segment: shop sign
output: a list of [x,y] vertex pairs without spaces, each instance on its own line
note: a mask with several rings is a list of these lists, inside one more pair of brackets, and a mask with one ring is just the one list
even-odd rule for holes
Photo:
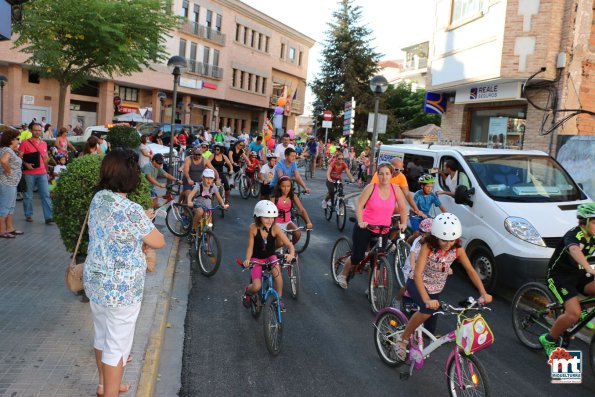
[[489,102],[511,100],[521,99],[521,82],[513,82],[511,83],[496,83],[479,85],[457,89],[455,99],[455,104]]
[[22,98],[22,105],[34,105],[35,101],[34,102],[35,97],[32,95],[23,95]]
[[206,88],[216,90],[218,86],[216,84],[205,82],[203,82],[203,88]]
[[120,106],[119,107],[119,112],[122,113],[133,113],[140,114],[140,107],[137,103],[131,102],[122,101]]
[[197,81],[194,79],[187,78],[183,77],[180,77],[179,84],[182,87],[193,88],[197,88]]

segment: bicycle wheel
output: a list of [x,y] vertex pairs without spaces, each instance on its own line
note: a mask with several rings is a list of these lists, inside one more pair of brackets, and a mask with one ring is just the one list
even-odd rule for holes
[[[450,396],[490,396],[490,389],[488,381],[487,373],[480,361],[473,355],[468,356],[459,351],[449,363],[447,367],[446,376],[447,386]],[[460,374],[460,379],[457,370],[457,359],[459,364]]]
[[350,258],[352,250],[352,246],[350,241],[347,237],[343,236],[336,241],[332,250],[330,266],[331,268],[331,274],[334,280],[338,285],[338,277],[343,270],[345,262]]
[[[301,232],[301,236],[299,241],[294,244],[296,254],[297,253],[301,253],[305,251],[308,246],[310,238],[311,230],[303,229]],[[296,215],[295,219],[295,223],[297,227],[305,227],[306,223],[301,215]]]
[[220,265],[222,252],[220,243],[212,230],[206,230],[200,240],[200,248],[197,253],[197,257],[201,273],[208,277],[213,276],[217,271]]
[[166,215],[166,225],[169,231],[176,236],[181,237],[186,236],[190,231],[192,227],[192,211],[189,207],[176,203],[172,203],[167,210]]
[[385,364],[392,367],[398,366],[404,363],[403,361],[399,360],[397,353],[397,344],[398,338],[402,333],[405,328],[406,322],[401,317],[390,311],[387,311],[382,314],[374,324],[374,335],[375,345],[378,355]]
[[338,230],[341,231],[344,229],[346,221],[347,214],[347,210],[345,202],[341,197],[338,201],[336,213],[336,219]]
[[248,181],[245,175],[241,175],[239,179],[239,189],[240,195],[243,199],[247,199],[249,197],[250,193],[250,186],[248,185]]
[[543,349],[539,341],[539,336],[549,331],[556,319],[561,313],[560,307],[550,308],[547,306],[555,302],[555,298],[549,289],[543,284],[536,282],[531,282],[524,285],[518,290],[513,299],[512,306],[512,319],[514,332],[520,341],[526,346],[532,349]]
[[403,273],[403,268],[408,257],[410,252],[411,247],[406,241],[399,239],[396,243],[394,255],[395,255],[394,264],[397,286],[400,288],[404,287],[407,279],[407,275]]
[[335,206],[334,200],[327,200],[327,204],[325,208],[324,207],[325,218],[328,222],[332,218],[332,214]]
[[264,305],[263,316],[264,333],[266,345],[268,350],[271,355],[276,356],[280,352],[282,339],[282,325],[278,316],[278,301],[273,294],[270,294]]
[[297,259],[295,259],[291,266],[287,268],[289,277],[290,285],[290,294],[294,299],[298,300],[300,281],[300,272],[299,263]]
[[260,182],[256,180],[255,179],[252,183],[252,184],[250,187],[250,193],[253,198],[258,198],[260,195],[261,185],[260,187]]
[[384,308],[390,305],[393,294],[394,278],[392,270],[389,265],[387,258],[384,256],[377,256],[377,266],[372,268],[369,279],[369,298],[372,310],[375,313]]

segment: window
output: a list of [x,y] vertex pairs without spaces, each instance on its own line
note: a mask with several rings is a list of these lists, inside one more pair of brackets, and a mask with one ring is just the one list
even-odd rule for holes
[[205,64],[209,64],[210,58],[210,48],[205,46],[203,52],[203,63]]
[[236,87],[236,77],[237,69],[233,68],[235,69],[232,69],[232,87]]
[[242,71],[241,70],[240,75],[239,88],[243,89],[244,85],[244,81],[245,73],[246,72]]
[[188,17],[189,5],[188,1],[184,0],[182,3],[182,7],[180,12],[180,16],[186,18]]
[[212,64],[215,66],[219,66],[219,50],[215,49],[213,51],[213,59]]
[[284,59],[285,49],[285,44],[282,43],[281,45],[280,56],[281,59]]
[[266,92],[267,80],[268,79],[263,77],[262,86],[262,94],[265,94]]
[[250,91],[252,88],[252,74],[250,73],[248,73],[247,85],[246,89]]
[[193,42],[191,43],[190,58],[192,60],[196,60],[197,56],[197,44]]
[[255,46],[255,41],[256,33],[253,29],[251,32],[252,32],[251,37],[251,42],[250,46],[253,47]]
[[248,38],[248,34],[249,30],[247,27],[244,27],[244,31],[243,42],[244,45],[247,45]]
[[266,36],[265,45],[265,52],[269,53],[269,40],[270,40],[269,36]]
[[212,24],[212,14],[213,14],[211,10],[207,10],[207,12],[206,23],[208,28],[211,28]]
[[118,94],[122,100],[127,101],[138,102],[138,96],[139,90],[135,88],[128,87],[122,86],[118,86],[117,89]]
[[187,56],[186,55],[186,40],[182,39],[180,39],[179,50],[179,55],[183,57]]
[[296,52],[295,48],[291,47],[289,49],[289,59],[291,63],[295,62],[295,58]]
[[263,34],[259,33],[258,36],[258,50],[261,50],[262,48],[262,42]]
[[255,78],[255,83],[254,90],[255,92],[259,92],[260,86],[260,76],[256,75]]
[[240,24],[236,24],[235,41],[238,42],[239,42],[240,36],[241,26]]
[[493,108],[489,109],[477,108],[469,110],[471,118],[469,137],[469,141],[485,143],[488,148],[522,148],[522,144],[524,136],[527,108],[524,106],[513,108]]
[[34,84],[40,84],[40,79],[39,74],[35,73],[36,72],[29,71],[28,74],[28,82]]
[[485,0],[452,0],[451,24],[455,24],[462,21],[473,17],[478,15],[484,8]]
[[215,26],[217,31],[220,32],[221,32],[222,26],[222,15],[218,14],[216,16],[216,21]]
[[199,5],[195,4],[193,9],[192,20],[194,22],[198,23],[199,21],[199,12],[200,8]]
[[298,57],[298,65],[301,66],[302,64],[303,57],[303,53],[304,52],[300,51]]

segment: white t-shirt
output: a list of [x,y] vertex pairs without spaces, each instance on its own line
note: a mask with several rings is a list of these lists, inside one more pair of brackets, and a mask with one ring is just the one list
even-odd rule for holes
[[415,266],[414,266],[420,251],[421,247],[420,240],[423,238],[420,234],[414,241],[411,247],[409,256],[408,256],[402,269],[404,275],[406,280],[410,278],[412,279]]
[[264,175],[264,184],[268,185],[272,181],[274,172],[274,166],[272,169],[269,165],[268,162],[263,166],[262,165],[261,169],[260,173]]
[[141,144],[139,147],[139,166],[142,170],[144,166],[150,162],[150,157],[147,157],[142,154],[142,150],[143,150],[150,154],[150,149],[148,145],[146,144]]
[[[59,164],[54,167],[54,171],[52,171],[56,174],[59,174],[68,167],[65,165]],[[57,177],[56,179],[58,179]]]
[[282,161],[280,160],[285,159],[285,151],[287,148],[291,148],[295,149],[294,145],[290,144],[289,143],[287,147],[284,147],[282,143],[280,143],[275,147],[275,151],[274,152],[277,156],[279,160],[277,161]]
[[206,130],[204,132],[204,140],[209,143],[210,143],[212,139],[212,135]]
[[445,180],[445,183],[448,188],[449,188],[450,192],[454,193],[456,191],[457,185],[458,175],[458,171],[455,171],[455,173],[454,177],[451,177],[451,175],[448,175]]

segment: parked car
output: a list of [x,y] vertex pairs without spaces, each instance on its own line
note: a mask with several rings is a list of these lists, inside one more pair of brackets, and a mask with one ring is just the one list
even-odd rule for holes
[[[394,157],[400,157],[407,163],[418,158],[426,173],[437,174],[447,160],[454,159],[459,165],[457,188],[454,196],[439,195],[441,202],[462,221],[463,229],[462,241],[473,265],[488,288],[493,289],[499,282],[515,287],[529,280],[545,279],[547,264],[562,236],[576,224],[576,210],[578,205],[589,201],[587,196],[561,165],[553,158],[539,150],[514,150],[432,145],[382,145],[379,152],[379,162],[389,161]],[[443,175],[439,174],[434,185],[434,191],[448,191]]]
[[[147,123],[139,126],[139,132],[143,135],[149,135],[154,138],[158,131],[163,130],[163,135],[162,140],[164,144],[168,146],[171,132],[171,123]],[[198,134],[205,129],[203,125],[179,124],[175,124],[174,127],[176,133],[179,133],[183,127],[189,134],[193,142]]]

